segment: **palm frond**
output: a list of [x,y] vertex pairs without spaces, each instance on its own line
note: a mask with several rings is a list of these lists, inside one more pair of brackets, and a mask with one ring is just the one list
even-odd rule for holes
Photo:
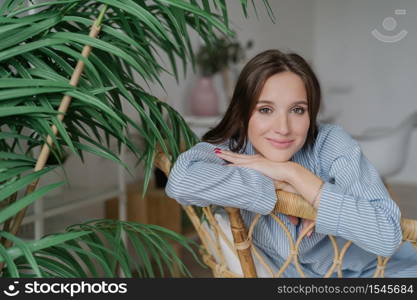
[[[68,227],[65,232],[46,236],[39,240],[33,241],[23,241],[11,235],[0,231],[0,235],[14,241],[16,245],[8,249],[0,248],[0,262],[6,261],[3,277],[116,277],[120,276],[127,277],[148,277],[165,276],[167,269],[171,276],[177,275],[176,270],[186,276],[190,276],[189,271],[178,256],[173,245],[175,243],[181,246],[188,251],[199,261],[197,256],[192,247],[195,242],[161,226],[109,220],[96,220]],[[126,244],[123,239],[124,234],[126,238]]]
[[[33,173],[35,154],[46,142],[49,136],[52,140],[51,155],[59,158],[66,148],[82,159],[85,151],[113,161],[130,170],[119,157],[121,145],[125,145],[145,166],[144,195],[151,176],[156,149],[161,148],[174,162],[180,153],[182,143],[188,149],[199,140],[178,112],[146,91],[152,83],[164,87],[159,76],[164,72],[172,74],[178,82],[181,68],[185,77],[188,64],[195,66],[194,50],[191,41],[192,31],[207,43],[214,43],[224,35],[234,35],[229,26],[227,1],[223,0],[156,0],[151,2],[127,0],[68,0],[46,1],[33,5],[24,0],[4,0],[0,5],[0,135],[0,223],[9,222],[11,217],[62,183],[51,184],[14,201],[18,192],[27,187],[53,168],[48,168]],[[130,223],[115,223],[100,221],[93,224],[85,224],[69,228],[70,232],[90,232],[77,238],[62,234],[38,242],[52,242],[48,247],[38,248],[35,242],[23,242],[7,231],[0,231],[0,237],[16,244],[13,248],[0,247],[0,255],[7,267],[4,272],[10,276],[98,276],[102,275],[117,276],[116,269],[126,276],[155,276],[155,271],[150,265],[150,256],[161,273],[166,265],[171,270],[174,263],[183,268],[171,245],[164,240],[173,240],[188,248],[184,239],[161,228]],[[68,84],[79,61],[86,66],[77,84]],[[139,147],[132,142],[129,133],[132,129],[137,131],[144,141],[144,147]],[[98,17],[101,21],[101,33],[96,39],[88,34]],[[64,96],[71,97],[72,102],[65,114],[57,112]],[[127,253],[127,246],[121,242],[121,236],[126,237],[138,256],[134,261]],[[81,53],[87,44],[94,48],[86,59]],[[273,16],[267,0],[262,0],[269,15]],[[247,15],[247,1],[240,0],[243,11]],[[117,142],[117,150],[111,149],[110,145],[113,140]],[[136,82],[138,78],[143,80],[144,86]],[[9,253],[20,253],[17,258]],[[81,258],[83,267],[77,266]]]
[[[226,1],[203,1],[202,6],[195,1],[171,0],[159,0],[152,4],[128,0],[70,1],[49,1],[31,7],[5,2],[0,9],[2,13],[0,37],[13,37],[0,47],[0,64],[8,75],[0,85],[8,88],[0,92],[0,100],[9,103],[0,107],[0,117],[22,115],[21,118],[38,118],[40,113],[48,113],[46,103],[50,102],[49,108],[56,109],[61,95],[65,94],[75,97],[70,109],[71,116],[78,115],[90,116],[94,122],[78,119],[77,123],[103,136],[116,138],[119,143],[128,144],[127,128],[138,121],[127,118],[119,95],[128,101],[142,123],[143,127],[133,126],[145,140],[145,149],[140,149],[127,145],[137,156],[149,162],[155,153],[150,146],[156,141],[166,154],[171,154],[174,161],[179,154],[178,146],[183,138],[188,148],[198,141],[177,113],[146,93],[143,88],[135,83],[132,75],[141,77],[145,82],[150,81],[162,84],[159,80],[160,72],[170,72],[162,64],[159,58],[161,51],[165,53],[176,80],[179,75],[176,57],[182,61],[184,73],[189,60],[193,65],[194,59],[189,30],[193,30],[208,43],[213,42],[221,34],[233,34],[229,27]],[[45,127],[54,124],[59,127],[60,139],[53,139],[59,153],[65,144],[75,153],[81,156],[82,149],[76,147],[69,138],[74,138],[81,146],[83,139],[74,133],[66,132],[64,128],[75,121],[64,121],[61,127],[52,116],[41,122],[28,119],[20,122],[36,131],[42,142],[50,132]],[[104,4],[109,5],[104,17],[100,39],[88,37],[88,32],[99,12],[99,7]],[[78,87],[68,87],[68,81],[78,59],[86,63],[85,76],[81,77]],[[85,44],[92,45],[94,49],[88,60],[79,55]],[[25,16],[27,9],[41,9],[37,14]],[[97,88],[110,89],[96,94]],[[246,10],[247,2],[242,0],[242,7]],[[166,124],[180,125],[179,128],[170,127]],[[164,118],[169,115],[170,123]]]

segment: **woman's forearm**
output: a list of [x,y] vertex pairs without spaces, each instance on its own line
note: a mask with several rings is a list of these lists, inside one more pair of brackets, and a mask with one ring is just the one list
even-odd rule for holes
[[288,162],[288,173],[287,182],[293,186],[303,198],[313,205],[314,201],[314,206],[318,209],[320,198],[320,192],[323,180],[310,171],[299,164],[292,162]]
[[272,161],[267,159],[261,155],[249,155],[234,153],[233,152],[219,149],[216,153],[219,157],[229,162],[228,167],[242,167],[251,168],[260,172],[274,181],[283,181],[288,183],[293,186],[296,191],[300,194],[308,201],[316,207],[318,206],[319,197],[318,193],[323,182],[320,178],[299,164],[291,161],[281,162]]

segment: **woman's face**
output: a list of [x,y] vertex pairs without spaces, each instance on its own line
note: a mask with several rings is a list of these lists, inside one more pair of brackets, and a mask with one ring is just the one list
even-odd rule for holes
[[265,83],[248,124],[248,136],[249,140],[253,145],[256,151],[268,159],[273,161],[282,162],[290,160],[295,153],[302,148],[306,140],[310,122],[308,111],[307,95],[304,83],[300,77],[294,73],[287,71],[272,75]]

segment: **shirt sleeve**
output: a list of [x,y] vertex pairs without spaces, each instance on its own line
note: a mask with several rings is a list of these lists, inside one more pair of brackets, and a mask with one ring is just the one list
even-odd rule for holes
[[401,215],[398,207],[390,197],[380,177],[375,169],[362,153],[358,143],[351,139],[342,154],[336,157],[331,164],[329,174],[330,182],[325,182],[322,188],[316,223],[316,232],[339,236],[351,241],[360,247],[372,253],[383,256],[391,256],[402,242],[402,232],[400,224]]
[[215,155],[214,150],[217,147],[228,151],[225,147],[204,142],[202,142],[180,155],[171,170],[165,190],[168,196],[175,199],[181,204],[186,205],[207,206],[211,204],[228,207],[234,207],[265,215],[270,213],[274,207],[276,202],[275,188],[272,179],[253,169],[242,167],[231,167],[225,166],[225,161]]

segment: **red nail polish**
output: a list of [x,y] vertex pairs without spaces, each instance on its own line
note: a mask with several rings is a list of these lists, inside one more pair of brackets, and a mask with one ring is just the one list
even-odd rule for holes
[[214,152],[217,154],[217,153],[221,153],[221,149],[217,148],[213,150],[215,151]]
[[214,151],[221,151],[221,149],[219,148],[214,148]]

